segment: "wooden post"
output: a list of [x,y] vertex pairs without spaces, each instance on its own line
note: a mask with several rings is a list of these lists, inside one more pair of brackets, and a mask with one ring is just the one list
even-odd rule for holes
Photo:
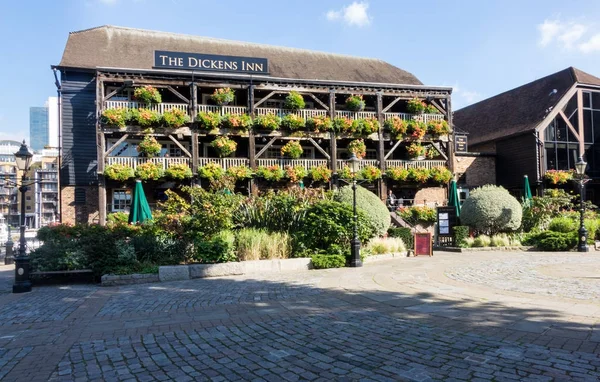
[[450,129],[451,129],[451,133],[449,137],[448,150],[448,169],[454,174],[455,149],[455,133],[453,123],[453,119],[451,103],[451,98],[449,94],[446,99],[446,113],[447,111],[446,119]]
[[194,82],[192,82],[190,92],[191,90],[190,104],[190,108],[192,115],[190,116],[192,121],[194,121],[198,113],[197,91],[197,84]]
[[103,226],[106,225],[107,205],[106,180],[103,174],[105,165],[105,161],[104,157],[106,142],[105,138],[104,133],[100,132],[97,135],[99,143],[100,143],[98,148],[99,152],[98,155],[99,159],[97,164],[98,176],[98,197],[99,219],[99,224]]
[[583,157],[585,152],[584,139],[584,119],[583,106],[584,108],[583,99],[583,93],[581,89],[577,89],[577,107],[578,119],[579,141],[579,156]]
[[[386,168],[385,151],[384,145],[385,143],[383,133],[383,124],[384,120],[383,109],[382,93],[378,91],[377,96],[377,102],[376,106],[377,114],[377,118],[380,126],[378,132],[379,141],[378,152],[379,166],[382,173],[383,174]],[[379,195],[382,200],[385,200],[387,192],[387,186],[384,178],[379,180]]]
[[192,151],[192,172],[194,176],[196,176],[198,171],[199,155],[199,143],[198,134],[197,132],[193,132],[191,137]]
[[[256,160],[255,156],[256,152],[256,146],[254,130],[255,129],[251,128],[249,130],[248,140],[249,160],[250,167],[254,172],[257,168],[256,164]],[[254,95],[255,85],[251,83],[248,88],[248,103],[247,107],[248,113],[253,120],[255,117],[255,102]],[[258,192],[257,186],[253,177],[249,181],[249,194],[256,195]]]
[[[337,173],[337,144],[336,140],[337,138],[335,132],[330,132],[330,149],[331,153],[330,168],[333,173]],[[329,116],[332,121],[332,123],[335,118],[335,94],[334,89],[330,89],[329,98]]]

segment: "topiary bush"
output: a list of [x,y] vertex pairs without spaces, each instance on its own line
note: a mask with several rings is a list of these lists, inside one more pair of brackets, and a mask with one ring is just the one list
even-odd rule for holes
[[407,249],[413,249],[414,241],[414,237],[412,232],[410,228],[402,227],[392,227],[388,229],[388,237],[394,237],[401,238],[405,244]]
[[[356,193],[356,197],[357,209],[363,211],[371,222],[371,224],[377,236],[381,236],[386,233],[391,223],[391,216],[384,202],[376,195],[363,187],[357,186]],[[353,202],[353,192],[351,186],[341,187],[334,197],[335,200],[352,206]]]
[[464,202],[461,209],[461,223],[462,223],[479,232],[491,235],[499,232],[514,231],[521,227],[522,211],[521,205],[505,188],[491,185],[486,185],[474,190]]

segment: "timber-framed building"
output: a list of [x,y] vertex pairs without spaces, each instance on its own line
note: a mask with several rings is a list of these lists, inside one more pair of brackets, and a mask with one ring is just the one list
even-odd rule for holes
[[[53,68],[60,73],[61,110],[61,216],[63,221],[92,221],[104,223],[109,212],[126,209],[133,180],[117,181],[104,176],[107,166],[120,164],[134,168],[149,161],[165,169],[177,164],[190,167],[193,178],[182,183],[201,183],[198,171],[212,161],[223,168],[246,166],[253,170],[267,166],[299,166],[309,170],[317,166],[325,166],[334,174],[341,172],[348,154],[347,144],[358,137],[339,131],[288,131],[284,128],[268,131],[256,128],[240,131],[225,128],[205,129],[198,122],[198,113],[213,113],[221,115],[247,115],[254,119],[266,115],[284,116],[292,113],[304,120],[319,118],[377,121],[377,129],[363,136],[367,152],[360,166],[373,166],[384,174],[387,168],[452,168],[453,159],[452,134],[420,137],[419,144],[426,147],[427,159],[409,160],[406,149],[415,139],[398,137],[385,128],[386,120],[446,121],[452,127],[451,88],[424,85],[412,74],[380,60],[362,58],[304,50],[110,26],[103,26],[70,33],[61,62]],[[102,117],[108,109],[147,108],[160,115],[175,108],[189,116],[189,123],[179,127],[167,129],[157,126],[150,130],[128,123],[120,128],[105,124]],[[413,184],[409,181],[393,181],[384,177],[371,183],[371,188],[384,198],[389,188],[418,204],[444,201],[445,188],[429,183]],[[137,143],[146,135],[153,135],[162,146],[160,154],[154,158],[141,157],[136,150]],[[176,186],[182,182],[165,179],[148,183],[145,190],[150,203],[161,200],[163,189]],[[235,154],[219,159],[211,143],[215,137],[224,135],[237,143]],[[133,96],[135,89],[148,85],[159,90],[163,102],[145,105]],[[302,157],[295,159],[282,158],[280,147],[291,140],[299,141],[303,149]],[[234,101],[226,105],[214,105],[210,95],[219,88],[231,88],[235,93]],[[284,109],[284,100],[291,91],[299,92],[306,102],[305,109],[291,111]],[[362,111],[352,111],[345,109],[345,100],[351,95],[361,96],[366,104]],[[415,99],[421,100],[429,112],[417,116],[407,112],[407,102]],[[260,179],[252,179],[237,185],[250,191],[264,186]]]

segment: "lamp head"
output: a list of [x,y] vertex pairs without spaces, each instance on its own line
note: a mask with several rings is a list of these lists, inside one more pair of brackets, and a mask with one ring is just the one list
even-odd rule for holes
[[18,152],[14,154],[16,163],[18,169],[22,171],[28,171],[31,165],[33,154],[29,150],[26,144],[24,139],[23,142]]
[[356,153],[352,153],[351,157],[347,160],[347,163],[350,169],[352,174],[356,174],[358,172],[359,168],[360,159],[354,154]]
[[578,160],[575,164],[576,173],[581,177],[585,174],[585,171],[587,166],[587,162],[584,161],[582,156],[580,156]]

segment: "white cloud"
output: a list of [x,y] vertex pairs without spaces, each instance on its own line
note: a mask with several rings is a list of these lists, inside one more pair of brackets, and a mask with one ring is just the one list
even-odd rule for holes
[[567,22],[556,19],[557,20],[546,20],[537,26],[539,33],[539,45],[542,47],[557,47],[564,50],[572,50],[576,49],[585,54],[600,50],[600,34],[589,37],[585,36],[589,31],[593,29],[591,24],[571,21]]
[[591,53],[596,51],[600,51],[600,34],[595,34],[597,35],[592,36],[589,40],[579,45],[579,49],[584,53]]
[[458,109],[479,101],[483,98],[482,94],[474,90],[464,89],[457,84],[452,87],[453,89],[453,109],[456,110]]
[[118,0],[98,0],[99,2],[104,4],[111,5],[117,3]]
[[340,10],[331,10],[326,13],[326,18],[330,21],[336,21],[342,19],[347,25],[352,26],[364,27],[371,23],[372,17],[368,14],[368,10],[369,4],[366,2],[355,2],[345,7]]

